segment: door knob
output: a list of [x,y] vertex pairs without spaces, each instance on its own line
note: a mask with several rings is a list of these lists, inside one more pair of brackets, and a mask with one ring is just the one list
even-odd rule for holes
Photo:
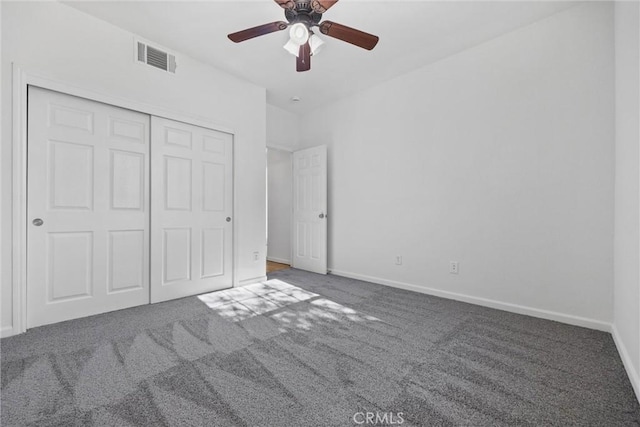
[[226,217],[226,222],[231,222],[231,217]]
[[324,213],[320,213],[319,216],[320,220],[321,219],[325,218],[325,214]]
[[43,220],[39,218],[37,218],[32,221],[32,222],[34,226],[39,226],[43,225]]

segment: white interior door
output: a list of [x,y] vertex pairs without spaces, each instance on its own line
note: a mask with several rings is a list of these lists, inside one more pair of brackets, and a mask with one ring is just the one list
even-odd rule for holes
[[149,299],[149,116],[103,104],[30,86],[28,108],[28,135],[27,328],[148,303]]
[[327,153],[326,146],[320,146],[294,152],[293,159],[293,263],[293,267],[326,275],[327,269]]
[[157,302],[232,287],[232,270],[233,156],[232,135],[162,118],[152,117],[152,180],[153,184],[151,231],[151,302]]

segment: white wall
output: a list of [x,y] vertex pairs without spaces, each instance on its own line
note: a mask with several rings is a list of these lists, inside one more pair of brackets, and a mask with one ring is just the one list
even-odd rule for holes
[[[614,130],[613,5],[604,3],[583,4],[303,116],[300,124],[303,147],[329,144],[329,267],[333,272],[607,330],[613,318],[613,198]],[[448,274],[450,260],[460,261],[460,275]],[[394,265],[395,255],[403,255],[403,265]]]
[[291,264],[291,226],[292,204],[292,152],[269,148],[267,157],[268,183],[268,244],[267,259],[272,261]]
[[615,206],[614,275],[615,279],[614,292],[614,336],[637,395],[640,396],[640,320],[640,208],[639,204],[640,192],[640,154],[639,150],[640,132],[640,110],[639,106],[640,86],[640,5],[636,2],[615,2],[615,42],[616,92],[615,107],[616,111],[615,178]]
[[[2,112],[1,183],[2,237],[11,235],[11,129],[11,97],[11,65],[13,61],[30,70],[45,74],[59,81],[71,83],[78,87],[153,106],[217,123],[235,131],[236,182],[235,187],[238,209],[234,219],[238,231],[237,282],[247,281],[264,276],[266,250],[265,231],[265,198],[266,95],[264,89],[243,81],[179,54],[177,75],[172,75],[133,63],[133,34],[132,34],[57,2],[2,2]],[[4,334],[11,333],[11,275],[10,240],[3,237],[1,267],[2,314],[1,323]],[[253,251],[261,253],[258,261],[253,261]]]
[[275,106],[267,105],[267,121],[266,125],[267,133],[267,146],[274,148],[282,149],[287,151],[291,151],[295,150],[299,142],[299,134],[298,127],[299,117],[295,114]]

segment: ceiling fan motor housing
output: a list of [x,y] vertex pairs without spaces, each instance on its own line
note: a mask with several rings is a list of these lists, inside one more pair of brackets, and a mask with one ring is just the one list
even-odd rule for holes
[[296,1],[296,5],[295,9],[285,9],[285,16],[288,22],[292,24],[299,22],[306,24],[308,27],[316,25],[319,23],[322,17],[322,14],[314,11],[311,6],[311,3],[308,1]]

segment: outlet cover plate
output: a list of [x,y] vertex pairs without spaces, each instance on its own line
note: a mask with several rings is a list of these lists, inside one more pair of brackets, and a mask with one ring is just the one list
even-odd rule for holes
[[450,261],[449,269],[449,273],[452,274],[459,274],[459,262],[457,261]]

